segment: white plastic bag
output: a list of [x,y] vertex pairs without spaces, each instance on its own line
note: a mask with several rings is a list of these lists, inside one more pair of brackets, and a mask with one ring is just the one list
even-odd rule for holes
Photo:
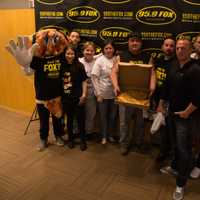
[[162,125],[165,125],[165,116],[160,112],[156,113],[156,114],[154,119],[150,130],[151,134],[155,134],[160,128]]

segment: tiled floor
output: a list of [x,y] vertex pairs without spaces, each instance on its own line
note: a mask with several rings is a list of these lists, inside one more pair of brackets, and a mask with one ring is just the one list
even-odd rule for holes
[[[175,181],[174,177],[160,174],[160,173],[154,162],[154,154],[144,155],[133,152],[126,156],[121,156],[117,145],[109,144],[105,147],[93,141],[89,142],[87,151],[81,152],[78,145],[75,149],[70,149],[54,145],[54,139],[51,132],[50,142],[52,143],[46,151],[37,153],[36,148],[38,141],[38,121],[32,122],[28,130],[28,134],[24,136],[24,131],[29,117],[2,109],[0,109],[0,168],[0,200],[170,200],[175,186]],[[186,192],[185,200],[200,200],[200,180],[190,180]]]

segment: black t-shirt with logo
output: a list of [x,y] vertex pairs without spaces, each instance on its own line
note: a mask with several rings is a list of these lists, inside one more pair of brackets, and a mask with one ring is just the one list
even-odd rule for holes
[[147,53],[143,52],[140,53],[136,55],[133,54],[129,51],[124,51],[120,53],[120,61],[123,62],[127,62],[137,64],[148,64],[149,62],[150,57]]
[[66,63],[61,72],[62,82],[62,101],[64,102],[75,101],[79,99],[80,96],[81,98],[82,92],[82,83],[88,78],[84,68],[83,64],[78,61],[76,63],[68,64]]
[[167,72],[170,68],[172,64],[172,63],[175,58],[174,56],[168,59],[165,58],[163,53],[163,55],[162,55],[154,61],[154,65],[156,73],[156,80],[157,80],[156,84],[156,88],[154,92],[153,97],[155,101],[155,103],[157,106],[160,99],[161,91],[164,85],[166,80]]
[[64,54],[60,54],[60,55],[52,57],[47,58],[43,58],[33,57],[33,59],[30,67],[35,70],[34,83],[35,85],[36,99],[41,100],[49,100],[56,97],[61,96],[61,85],[60,72],[62,67],[65,62]]
[[163,87],[163,85],[166,79],[167,72],[172,64],[173,59],[174,59],[176,58],[172,57],[168,59],[165,58],[163,54],[162,56],[156,59],[154,63],[155,70],[156,72],[157,84],[157,88]]

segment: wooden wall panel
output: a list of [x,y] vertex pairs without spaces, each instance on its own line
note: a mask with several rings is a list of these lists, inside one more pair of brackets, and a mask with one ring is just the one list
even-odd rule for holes
[[11,38],[16,39],[17,35],[31,35],[35,31],[34,10],[32,9],[0,9],[0,22],[1,26],[0,37],[0,93],[1,91],[0,98],[0,105],[11,109],[26,113],[31,113],[35,104],[34,95],[35,97],[33,86],[33,77],[28,77],[23,74],[21,70],[19,65],[17,65],[14,59],[5,49],[6,45]]

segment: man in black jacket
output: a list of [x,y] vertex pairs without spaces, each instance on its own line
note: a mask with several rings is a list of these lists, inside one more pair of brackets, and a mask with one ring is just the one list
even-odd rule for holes
[[191,42],[186,38],[182,38],[177,41],[176,46],[176,53],[177,59],[173,62],[171,67],[167,74],[166,82],[159,104],[160,108],[164,113],[163,100],[169,100],[169,109],[171,113],[172,118],[172,122],[174,127],[173,133],[175,138],[175,158],[170,167],[172,171],[176,170],[177,174],[176,181],[176,189],[173,194],[173,200],[179,200],[183,199],[184,195],[184,188],[186,184],[190,171],[192,162],[192,141],[191,126],[192,116],[200,105],[200,92],[199,88],[200,76],[200,69],[199,62],[195,60],[191,60],[190,55],[192,51],[192,46]]

